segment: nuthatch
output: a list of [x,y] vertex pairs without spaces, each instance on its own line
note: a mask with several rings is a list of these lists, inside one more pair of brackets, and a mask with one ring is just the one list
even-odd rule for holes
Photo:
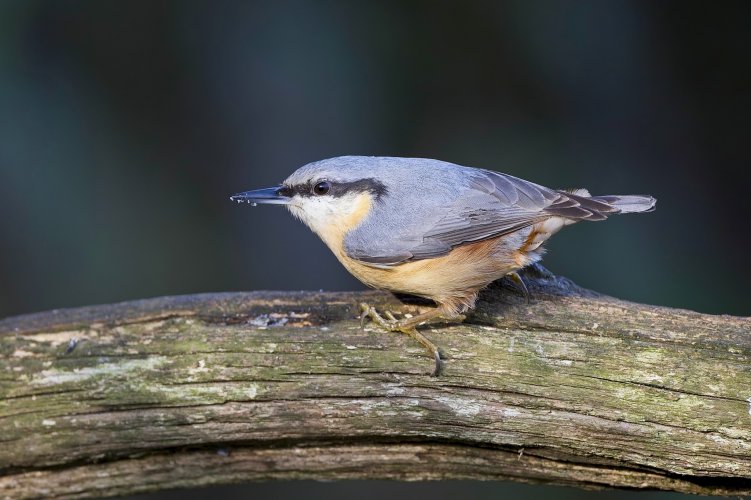
[[461,166],[437,160],[409,158],[344,156],[307,164],[296,171],[279,186],[236,194],[230,200],[241,202],[284,205],[321,238],[350,273],[371,287],[433,299],[438,308],[414,317],[398,320],[388,311],[383,318],[374,308],[361,303],[362,319],[369,318],[385,329],[406,333],[429,349],[436,361],[434,375],[438,374],[441,364],[439,350],[415,329],[418,325],[436,319],[463,321],[463,313],[473,308],[479,291],[492,282],[507,275],[518,278],[517,271],[540,260],[543,253],[542,244],[563,227],[581,221],[600,221],[613,214],[647,212],[654,209],[656,201],[652,196],[632,195],[591,196],[584,188],[568,191],[551,189],[506,174]]

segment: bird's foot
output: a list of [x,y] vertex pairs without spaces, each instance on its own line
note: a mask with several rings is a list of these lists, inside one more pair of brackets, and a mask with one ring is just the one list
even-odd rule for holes
[[508,274],[507,273],[507,277],[516,284],[521,291],[524,296],[526,300],[527,305],[531,304],[530,303],[530,294],[526,284],[518,272],[512,272]]
[[[361,326],[364,326],[368,319],[387,331],[404,333],[417,341],[425,347],[431,354],[435,361],[435,367],[431,375],[435,377],[439,375],[442,364],[442,360],[438,348],[428,339],[416,330],[416,326],[424,322],[441,316],[440,312],[436,310],[425,313],[409,318],[405,318],[401,320],[397,319],[391,311],[384,311],[383,316],[373,307],[365,303],[361,303],[360,308],[361,312],[360,316]],[[465,319],[462,315],[461,320]]]

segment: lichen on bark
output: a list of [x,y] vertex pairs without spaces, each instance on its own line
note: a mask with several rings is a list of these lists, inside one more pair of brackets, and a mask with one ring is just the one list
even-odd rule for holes
[[425,305],[405,304],[384,293],[257,292],[170,297],[21,316],[0,322],[0,497],[56,496],[61,498],[96,497],[176,487],[281,478],[509,479],[600,487],[651,488],[709,494],[751,494],[751,320],[630,303],[599,295],[538,269],[525,275],[534,300],[529,304],[510,288],[497,283],[484,293],[475,313],[464,324],[428,325],[423,332],[440,347],[446,359],[441,377],[429,378],[432,360],[406,336],[359,327],[356,305],[363,301],[399,312],[417,313]]

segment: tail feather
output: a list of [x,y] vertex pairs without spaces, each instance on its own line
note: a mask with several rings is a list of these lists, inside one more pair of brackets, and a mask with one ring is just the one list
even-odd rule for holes
[[650,212],[655,210],[656,200],[654,197],[646,195],[609,195],[605,196],[595,196],[593,199],[604,202],[620,210],[620,213],[631,213]]
[[570,191],[559,191],[564,197],[545,209],[546,213],[572,220],[587,220],[592,221],[603,220],[612,214],[650,212],[655,209],[656,199],[646,195],[615,195],[591,196],[584,188]]

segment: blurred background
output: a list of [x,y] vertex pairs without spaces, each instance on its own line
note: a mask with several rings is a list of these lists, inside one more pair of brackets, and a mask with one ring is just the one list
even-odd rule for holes
[[[273,185],[306,162],[346,154],[430,157],[509,173],[552,187],[586,187],[594,194],[650,193],[659,199],[657,212],[570,227],[551,240],[545,266],[587,287],[625,299],[716,313],[751,315],[749,253],[751,209],[751,2],[552,1],[62,1],[0,0],[0,317],[48,309],[195,292],[266,289],[361,289],[317,238],[281,208],[232,204],[227,196],[239,191]],[[380,494],[452,491],[442,486],[375,483],[367,488]],[[565,495],[568,490],[494,484],[488,494]],[[293,487],[279,483],[243,490],[271,492]],[[349,486],[322,485],[331,496]],[[477,483],[463,483],[462,490],[479,492]]]

